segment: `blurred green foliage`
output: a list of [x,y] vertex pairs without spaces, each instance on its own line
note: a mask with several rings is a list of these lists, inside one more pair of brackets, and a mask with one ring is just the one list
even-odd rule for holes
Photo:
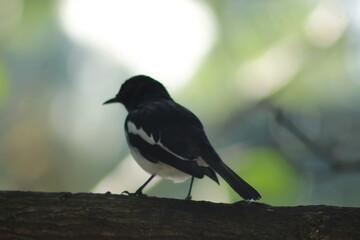
[[[290,165],[288,161],[285,160],[281,154],[273,149],[257,148],[253,148],[244,152],[240,158],[236,160],[238,165],[238,166],[235,165],[236,169],[240,169],[239,174],[253,184],[258,191],[261,192],[264,202],[273,205],[290,205],[303,195],[303,184],[300,177],[292,165]],[[233,199],[234,201],[238,198],[233,194]]]
[[0,63],[0,109],[6,100],[6,96],[8,92],[8,80],[6,72],[6,68]]

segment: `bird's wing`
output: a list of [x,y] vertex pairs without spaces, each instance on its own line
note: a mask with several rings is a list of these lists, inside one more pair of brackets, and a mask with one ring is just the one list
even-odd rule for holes
[[183,107],[170,101],[148,103],[138,110],[130,112],[125,122],[125,129],[129,143],[138,149],[143,156],[150,161],[155,162],[163,162],[195,177],[202,178],[205,174],[217,182],[217,177],[213,170],[203,165],[203,162],[199,162],[200,150],[198,142],[201,137],[205,136],[202,125],[195,115]]

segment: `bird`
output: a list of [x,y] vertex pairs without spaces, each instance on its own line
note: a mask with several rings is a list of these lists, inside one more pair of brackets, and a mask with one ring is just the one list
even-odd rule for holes
[[201,178],[207,176],[219,185],[217,174],[221,176],[239,196],[246,200],[257,200],[262,197],[256,190],[240,177],[224,163],[211,144],[205,132],[203,125],[197,116],[186,108],[174,101],[164,86],[158,81],[146,75],[137,75],[130,78],[123,83],[115,97],[108,100],[102,104],[119,103],[124,105],[128,113],[124,126],[126,139],[132,156],[138,164],[144,170],[152,176],[142,185],[138,188],[134,194],[138,196],[144,196],[143,190],[152,179],[157,176],[177,182],[183,182],[191,178],[189,190],[185,199],[191,200],[191,194],[194,178]]

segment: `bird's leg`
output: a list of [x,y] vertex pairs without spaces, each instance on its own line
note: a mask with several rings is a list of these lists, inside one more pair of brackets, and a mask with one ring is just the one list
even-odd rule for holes
[[191,197],[191,192],[194,180],[194,176],[192,176],[189,189],[188,193],[185,199],[186,200],[191,200],[192,196]]
[[134,194],[137,196],[144,196],[144,193],[143,195],[142,191],[146,186],[155,176],[156,175],[151,175],[149,179],[142,185],[138,188]]

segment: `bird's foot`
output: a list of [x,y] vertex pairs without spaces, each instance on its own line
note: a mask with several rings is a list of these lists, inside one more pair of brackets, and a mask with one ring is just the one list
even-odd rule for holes
[[143,193],[142,192],[141,190],[137,190],[134,194],[135,196],[142,197],[147,197],[147,195]]
[[121,195],[131,196],[146,197],[147,197],[147,195],[142,193],[141,191],[137,191],[134,193],[130,193],[130,192],[126,190],[122,192]]
[[191,200],[193,198],[191,197],[193,196],[189,195],[184,199],[187,200]]

